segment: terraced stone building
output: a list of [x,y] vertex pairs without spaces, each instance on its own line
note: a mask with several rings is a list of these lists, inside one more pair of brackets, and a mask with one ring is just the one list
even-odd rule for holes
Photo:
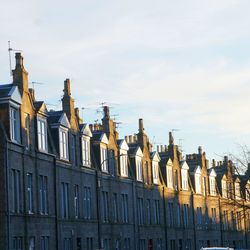
[[13,71],[13,83],[0,85],[0,198],[0,249],[7,250],[78,250],[89,249],[188,250],[197,250],[204,246],[227,246],[241,248],[250,248],[250,184],[249,175],[238,175],[235,166],[225,157],[224,161],[210,166],[205,154],[200,146],[197,153],[183,156],[170,133],[168,145],[161,146],[154,152],[145,131],[143,122],[140,118],[138,133],[120,139],[115,123],[110,116],[108,107],[104,106],[102,124],[83,124],[71,94],[69,78],[65,80],[61,111],[48,111],[44,102],[36,100],[34,90],[28,87],[28,74],[24,67],[22,54],[16,52],[16,65]]

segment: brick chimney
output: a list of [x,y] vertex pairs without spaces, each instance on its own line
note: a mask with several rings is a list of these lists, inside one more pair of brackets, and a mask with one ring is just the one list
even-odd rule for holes
[[74,101],[74,100],[71,96],[70,83],[70,79],[67,78],[64,82],[64,91],[63,89],[64,94],[62,100],[62,106],[63,110],[66,114],[69,121],[71,125],[71,128],[77,130],[78,124],[77,118],[75,114]]
[[13,71],[12,69],[13,79],[13,84],[17,86],[18,86],[19,90],[21,94],[21,96],[23,96],[23,92],[29,92],[28,87],[28,72],[25,70],[23,62],[23,58],[21,54],[22,53],[15,53],[15,57],[16,61],[15,69]]

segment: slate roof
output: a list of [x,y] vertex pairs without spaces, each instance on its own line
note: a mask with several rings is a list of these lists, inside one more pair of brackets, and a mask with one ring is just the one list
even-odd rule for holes
[[8,97],[11,95],[9,94],[11,90],[14,85],[12,84],[2,84],[4,85],[0,85],[0,98]]
[[92,134],[93,135],[92,139],[95,141],[99,141],[99,143],[102,139],[102,137],[104,133],[103,131],[93,131]]
[[60,119],[63,113],[63,111],[51,111],[49,112],[48,113],[48,123],[50,124],[59,123],[59,119]]
[[36,101],[35,103],[34,101],[34,106],[37,112],[39,109],[40,109],[44,102],[42,101]]

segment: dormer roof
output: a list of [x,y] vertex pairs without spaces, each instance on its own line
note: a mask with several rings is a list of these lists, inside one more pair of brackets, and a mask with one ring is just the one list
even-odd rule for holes
[[150,155],[151,160],[154,161],[160,162],[161,159],[157,151],[153,151],[155,152],[151,152]]
[[20,93],[18,87],[12,84],[3,84],[5,85],[0,85],[0,102],[12,101],[17,104],[22,104],[22,101]]
[[70,128],[70,124],[66,115],[63,111],[53,111],[48,113],[48,123],[52,126],[62,126],[68,128]]
[[210,168],[208,172],[209,177],[216,177],[217,175],[214,169],[215,168]]
[[91,137],[93,136],[91,131],[88,125],[89,124],[84,123],[86,124],[80,124],[79,127],[81,133],[86,136]]
[[180,160],[180,165],[181,169],[189,170],[189,166],[185,160],[181,161]]
[[127,151],[129,150],[129,147],[125,139],[119,139],[121,140],[117,140],[117,144],[119,148]]
[[92,137],[94,141],[97,141],[101,143],[107,144],[109,143],[108,139],[106,135],[103,131],[93,131],[92,135],[94,136]]

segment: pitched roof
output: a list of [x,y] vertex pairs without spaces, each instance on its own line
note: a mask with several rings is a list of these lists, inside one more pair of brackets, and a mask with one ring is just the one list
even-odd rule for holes
[[14,84],[2,84],[4,85],[0,85],[0,98],[7,97],[8,97],[11,89],[12,89],[13,85]]

